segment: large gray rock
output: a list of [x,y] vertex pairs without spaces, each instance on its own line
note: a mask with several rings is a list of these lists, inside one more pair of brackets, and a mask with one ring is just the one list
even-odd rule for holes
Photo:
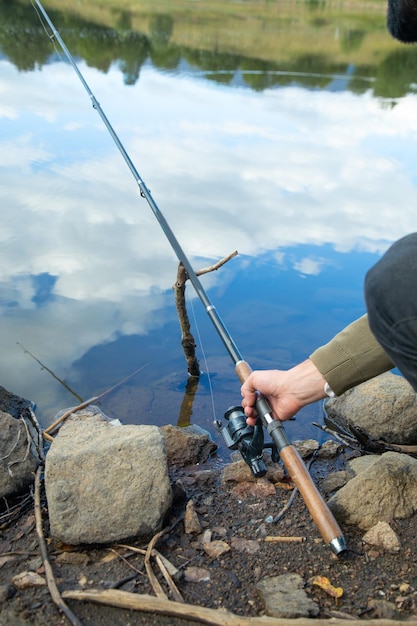
[[343,427],[347,427],[353,433],[363,437],[365,442],[368,438],[371,444],[382,440],[388,443],[406,445],[417,444],[417,395],[407,381],[402,377],[388,372],[372,379],[346,392],[340,397],[326,401],[326,409],[328,417]]
[[138,536],[148,538],[161,529],[165,515],[172,503],[172,492],[168,473],[164,438],[160,429],[155,426],[125,425],[115,426],[92,412],[84,411],[74,415],[63,424],[46,457],[45,480],[51,535],[66,543],[75,545],[80,544],[106,543]]
[[34,474],[39,463],[39,460],[33,449],[30,432],[23,418],[19,419],[5,412],[0,410],[0,497],[16,495],[24,491],[34,481]]
[[350,467],[358,474],[328,500],[328,506],[338,520],[343,523],[353,524],[364,530],[368,530],[380,521],[390,523],[396,518],[409,518],[417,511],[417,460],[408,455],[394,452],[387,452],[379,456],[372,456],[356,459],[350,462]]

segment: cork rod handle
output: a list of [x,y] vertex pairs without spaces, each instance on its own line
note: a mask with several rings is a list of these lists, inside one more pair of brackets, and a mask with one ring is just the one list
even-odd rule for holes
[[[342,532],[332,513],[318,490],[297,450],[289,442],[285,434],[282,422],[273,419],[272,412],[266,399],[260,397],[257,403],[257,411],[276,445],[281,458],[288,473],[295,485],[299,490],[309,511],[311,516],[324,540],[336,554],[344,551],[346,547]],[[241,361],[236,364],[236,373],[243,384],[252,371],[247,362]]]

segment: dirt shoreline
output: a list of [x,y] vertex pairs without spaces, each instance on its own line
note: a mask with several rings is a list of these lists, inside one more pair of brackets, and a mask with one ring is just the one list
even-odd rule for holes
[[[313,622],[317,624],[355,619],[385,625],[406,621],[417,623],[416,518],[394,521],[393,526],[403,546],[398,554],[389,554],[363,544],[361,531],[354,527],[343,528],[349,551],[337,558],[323,542],[299,494],[278,524],[267,524],[264,518],[281,510],[290,497],[291,490],[277,489],[277,495],[264,497],[226,489],[221,482],[222,467],[214,460],[204,465],[172,470],[171,477],[176,486],[177,498],[165,524],[172,528],[156,544],[157,550],[180,570],[175,582],[186,604],[214,609],[224,609],[242,618],[242,626],[250,617],[254,626],[265,611],[255,584],[262,578],[297,572],[303,579],[306,593],[319,606],[319,613],[315,619],[296,620],[297,624]],[[116,588],[136,594],[155,595],[145,566],[144,557],[136,549],[146,550],[148,543],[133,540],[121,546],[63,546],[49,538],[46,502],[42,495],[42,517],[49,558],[60,591]],[[18,589],[12,582],[16,575],[29,571],[35,572],[44,580],[45,574],[36,533],[33,505],[30,501],[20,518],[3,528],[0,559],[0,625],[43,625],[58,626],[69,622],[56,607],[45,584]],[[68,605],[84,626],[126,626],[130,624],[156,625],[210,623],[100,605],[82,601],[67,600]],[[203,530],[211,530],[212,538],[225,541],[231,549],[217,558],[208,556],[204,551],[200,536],[184,533],[183,516],[186,502],[192,498]],[[314,576],[326,576],[333,586],[343,588],[343,596],[337,601],[311,582]],[[334,461],[318,460],[310,470],[318,486],[332,469]],[[306,540],[300,543],[268,543],[264,538],[271,535],[303,536]],[[208,571],[208,579],[198,582],[187,581],[186,572],[191,567]],[[168,597],[173,598],[154,562],[154,572]]]

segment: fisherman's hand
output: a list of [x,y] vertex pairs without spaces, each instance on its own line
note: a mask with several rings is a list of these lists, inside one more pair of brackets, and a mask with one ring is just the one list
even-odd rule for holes
[[255,405],[259,393],[267,399],[272,410],[274,418],[283,421],[291,418],[304,406],[326,397],[324,390],[326,381],[311,360],[309,359],[286,371],[274,370],[258,370],[251,373],[241,387],[242,403],[249,425],[255,425],[257,413]]

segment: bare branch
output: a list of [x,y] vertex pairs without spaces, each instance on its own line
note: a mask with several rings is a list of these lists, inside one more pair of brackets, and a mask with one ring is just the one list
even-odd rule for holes
[[50,563],[49,563],[47,550],[43,532],[42,523],[41,502],[40,495],[41,473],[43,468],[40,466],[35,475],[35,484],[34,503],[36,526],[36,530],[45,572],[48,588],[52,599],[57,606],[64,614],[73,626],[83,626],[79,619],[75,616],[63,600],[58,589]]

